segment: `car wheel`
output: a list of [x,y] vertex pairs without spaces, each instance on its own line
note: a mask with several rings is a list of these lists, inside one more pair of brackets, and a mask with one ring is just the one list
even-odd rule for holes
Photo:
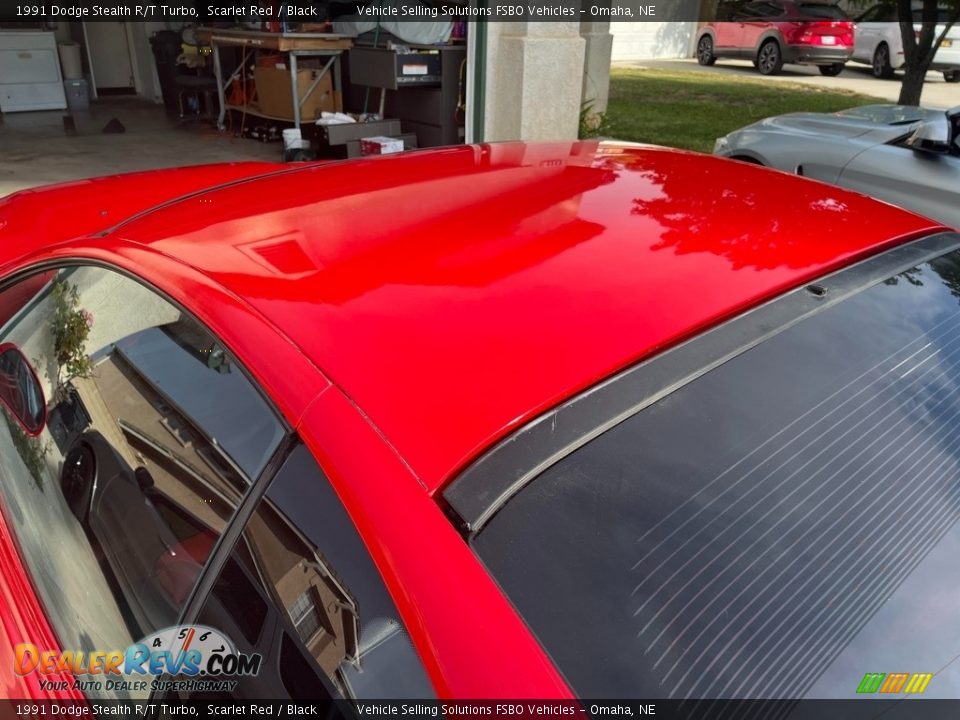
[[943,73],[944,78],[946,82],[951,83],[960,83],[960,70],[955,70],[951,71],[947,71]]
[[764,75],[774,75],[780,72],[784,63],[782,53],[778,42],[772,39],[765,42],[761,47],[757,56],[757,67],[760,73]]
[[829,65],[825,65],[819,66],[819,71],[821,75],[829,77],[834,77],[839,75],[844,69],[846,63],[836,63]]
[[714,64],[717,58],[713,53],[713,41],[711,36],[705,34],[699,39],[697,46],[697,59],[699,64],[703,66],[710,66]]
[[90,501],[96,469],[96,461],[93,451],[85,444],[80,444],[73,448],[65,457],[61,477],[61,488],[64,499],[69,508],[81,523],[85,523],[89,512]]
[[891,64],[889,48],[885,43],[881,43],[876,49],[873,56],[872,67],[873,75],[877,78],[888,79],[894,76],[894,69]]

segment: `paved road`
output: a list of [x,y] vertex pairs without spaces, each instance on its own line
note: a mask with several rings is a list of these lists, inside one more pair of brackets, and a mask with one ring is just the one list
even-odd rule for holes
[[[701,67],[692,59],[634,61],[629,63],[616,63],[617,66],[642,67],[669,70],[689,71],[694,70],[737,77],[759,78],[772,82],[795,82],[823,88],[848,90],[882,98],[890,102],[897,102],[900,86],[900,73],[895,79],[881,80],[873,77],[868,66],[850,62],[838,77],[823,77],[815,66],[786,65],[780,75],[763,77],[759,74],[749,61],[720,59],[713,67]],[[922,104],[929,107],[944,109],[960,105],[960,84],[946,83],[940,73],[930,72],[922,96]]]

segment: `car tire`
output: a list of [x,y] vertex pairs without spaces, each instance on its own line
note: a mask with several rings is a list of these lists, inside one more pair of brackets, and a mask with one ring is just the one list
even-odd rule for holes
[[784,63],[782,52],[779,43],[773,39],[769,39],[762,44],[757,54],[757,68],[760,73],[764,75],[774,75],[779,74]]
[[697,49],[696,53],[698,63],[702,66],[711,66],[715,63],[717,59],[713,52],[713,40],[710,35],[704,34],[697,43]]
[[894,69],[890,61],[890,52],[887,43],[881,43],[875,50],[872,61],[872,71],[875,78],[882,79],[889,79],[893,77],[894,73]]
[[91,498],[96,470],[96,459],[93,450],[84,443],[80,443],[70,450],[64,459],[61,475],[61,490],[66,504],[81,524],[85,524],[89,515]]
[[960,70],[954,70],[952,71],[945,71],[943,74],[945,82],[952,83],[960,83]]
[[845,67],[845,63],[836,63],[829,65],[823,65],[819,66],[819,71],[821,75],[828,77],[834,77],[841,74]]

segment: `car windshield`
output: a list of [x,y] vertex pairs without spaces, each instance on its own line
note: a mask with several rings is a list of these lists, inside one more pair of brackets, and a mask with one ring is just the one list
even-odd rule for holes
[[703,698],[854,698],[867,672],[934,673],[924,696],[960,697],[960,618],[955,609],[960,576],[960,276],[960,253],[954,252],[880,282],[801,321],[685,385],[582,446],[540,474],[501,509],[472,541],[475,549],[579,695],[587,697]]
[[883,104],[876,104],[851,108],[836,112],[839,116],[862,119],[878,123],[890,125],[901,125],[926,120],[932,120],[943,117],[943,111],[911,106]]

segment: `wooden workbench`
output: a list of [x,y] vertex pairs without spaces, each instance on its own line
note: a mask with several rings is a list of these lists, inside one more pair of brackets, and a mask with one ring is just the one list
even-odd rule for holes
[[[342,35],[313,33],[278,33],[233,29],[199,28],[197,32],[198,40],[211,46],[220,107],[217,126],[223,130],[227,109],[233,109],[268,118],[254,106],[239,106],[227,105],[226,94],[230,83],[241,72],[250,55],[258,50],[270,50],[288,53],[293,103],[293,124],[300,128],[300,107],[327,72],[332,72],[333,87],[335,94],[341,93],[341,78],[340,55],[354,44],[350,38]],[[300,98],[297,77],[297,63],[299,57],[328,57],[329,59],[319,75],[304,96]],[[242,47],[244,52],[241,62],[231,75],[224,80],[219,52],[220,47]]]

